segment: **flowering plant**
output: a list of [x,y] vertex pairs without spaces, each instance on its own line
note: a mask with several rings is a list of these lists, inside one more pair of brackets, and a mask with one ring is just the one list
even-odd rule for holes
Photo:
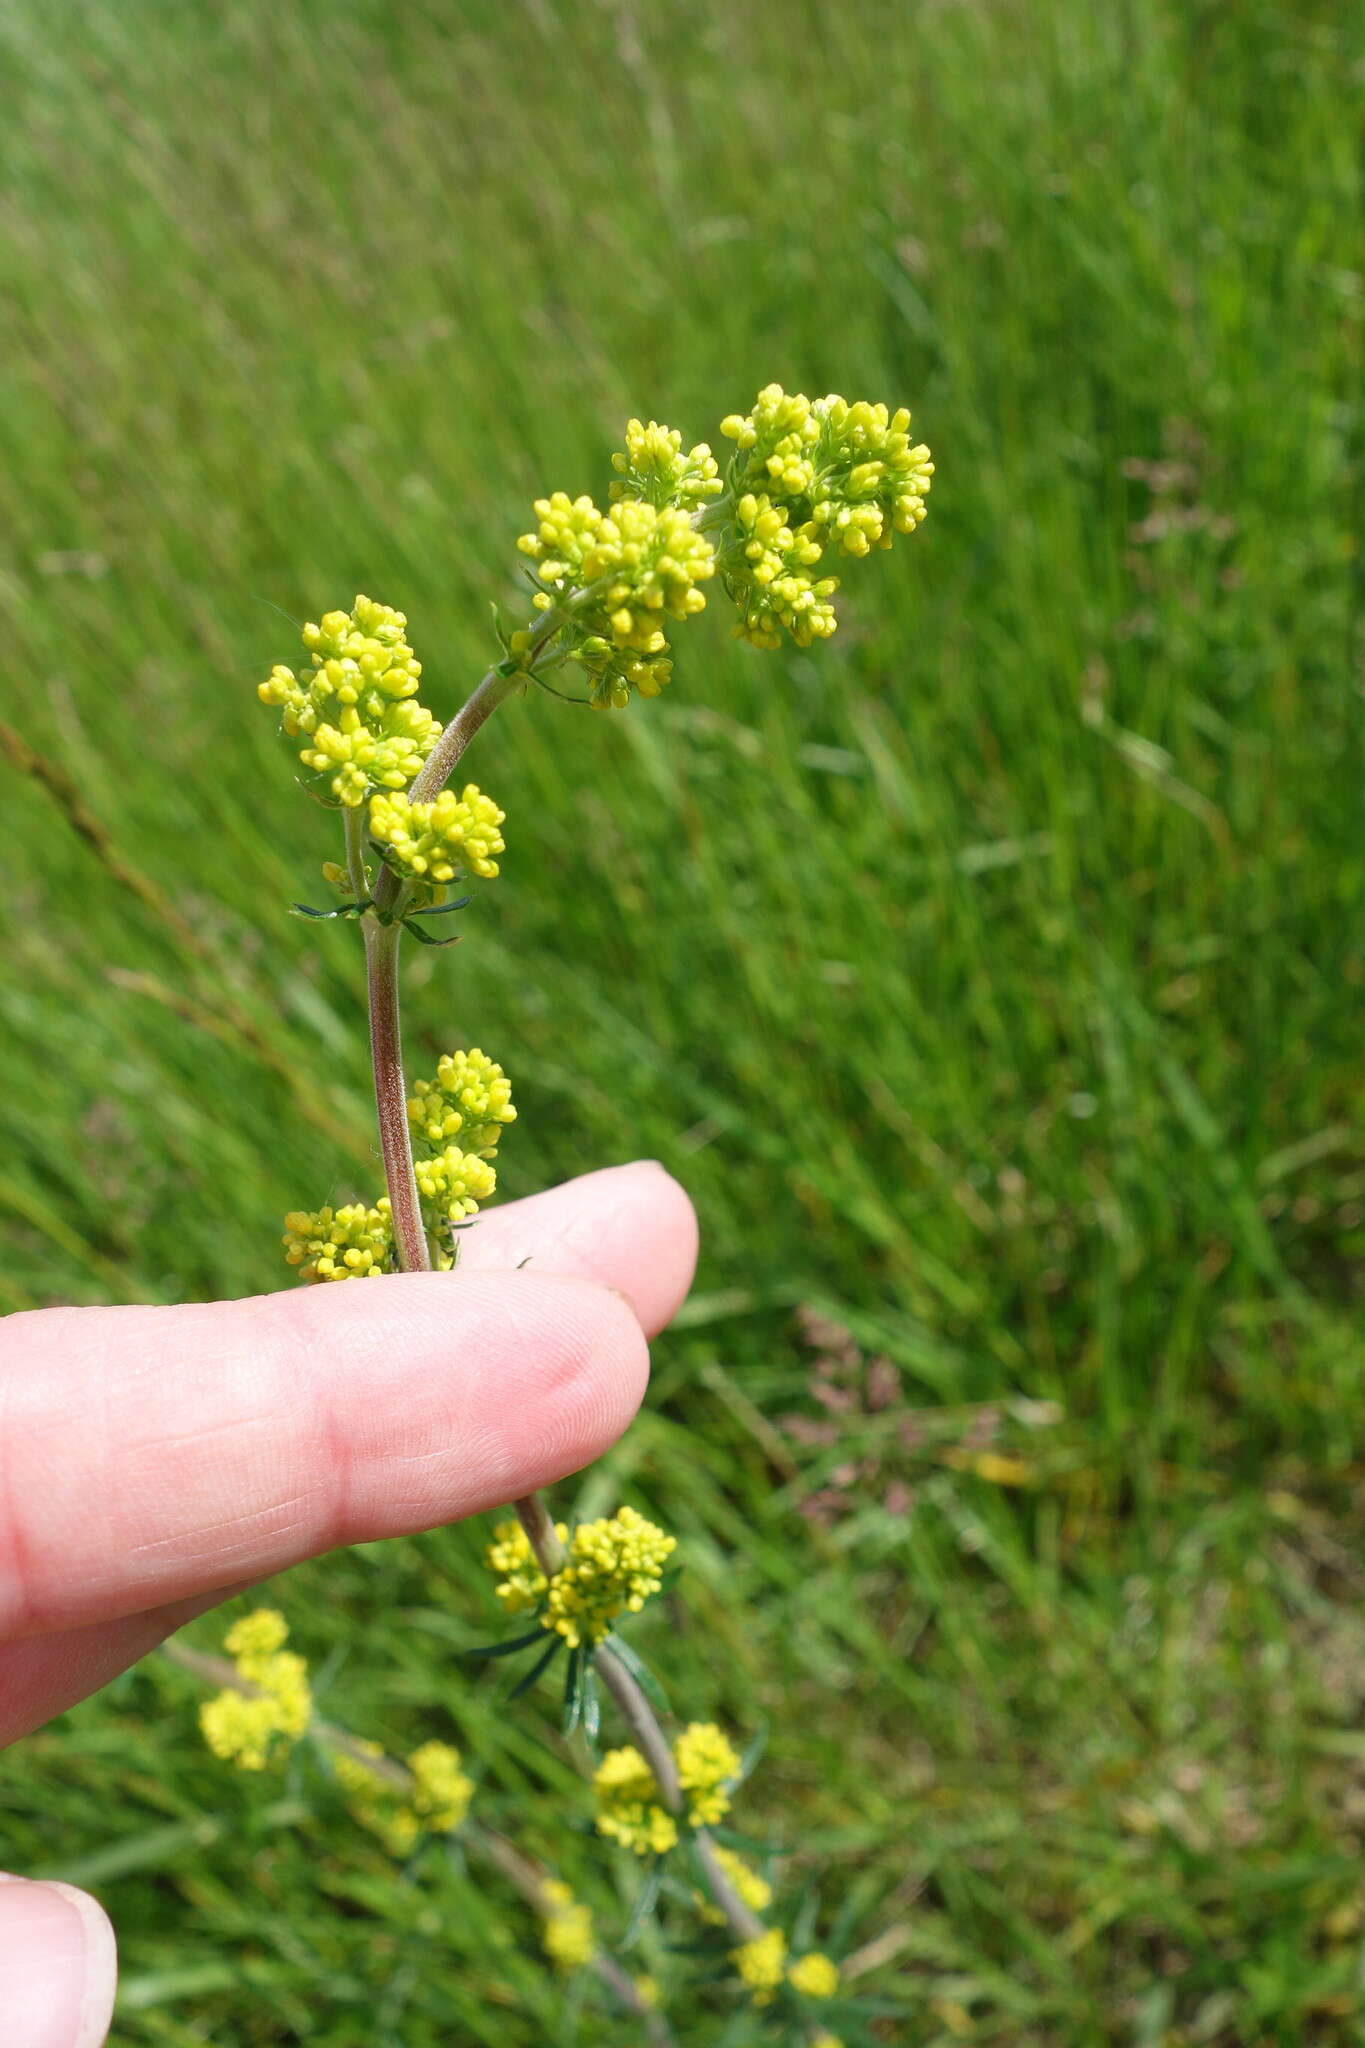
[[[703,610],[713,581],[736,606],[736,633],[758,648],[811,644],[835,631],[837,578],[822,569],[889,545],[922,522],[933,467],[926,447],[911,443],[908,412],[832,396],[814,401],[771,384],[720,429],[734,447],[724,474],[712,450],[654,422],[629,421],[606,506],[559,491],[535,503],[536,524],[518,542],[531,581],[530,616],[515,628],[497,620],[501,655],[448,724],[418,700],[422,674],[402,613],[363,597],[303,628],[304,666],[275,666],[258,693],[277,713],[315,792],[340,812],[343,857],[322,870],[342,900],[302,915],[356,919],[363,930],[377,1114],[386,1185],[374,1200],[289,1214],[283,1254],[305,1282],[324,1283],[454,1266],[461,1232],[495,1191],[497,1147],[516,1114],[504,1069],[478,1047],[446,1053],[433,1074],[406,1085],[401,1053],[397,962],[404,932],[426,945],[451,943],[432,922],[468,904],[449,893],[467,878],[496,878],[505,812],[475,784],[449,785],[473,737],[508,695],[534,686],[608,711],[660,693],[672,676],[670,630]],[[717,1724],[693,1720],[669,1736],[659,1687],[622,1635],[626,1621],[662,1590],[676,1541],[632,1507],[570,1529],[532,1495],[494,1528],[485,1559],[503,1612],[530,1625],[479,1654],[530,1658],[520,1694],[561,1654],[566,1658],[564,1724],[592,1785],[596,1832],[647,1866],[632,1922],[637,1926],[661,1903],[702,1916],[701,1954],[733,1977],[747,2000],[810,2044],[840,2048],[828,2025],[858,2025],[834,1960],[764,1918],[774,1898],[769,1878],[716,1833],[750,1764]],[[262,1770],[308,1732],[323,1742],[351,1811],[396,1855],[406,1856],[424,1835],[479,1829],[460,1755],[444,1743],[427,1742],[403,1763],[316,1718],[303,1659],[286,1649],[283,1619],[266,1609],[239,1621],[225,1641],[231,1664],[181,1653],[223,1682],[200,1716],[208,1746],[246,1770]],[[653,1982],[633,1979],[599,1941],[589,1908],[488,1829],[482,1845],[542,1915],[544,1948],[560,1970],[591,1966],[656,2042],[670,2038]],[[599,1740],[605,1693],[631,1740],[603,1752]]]

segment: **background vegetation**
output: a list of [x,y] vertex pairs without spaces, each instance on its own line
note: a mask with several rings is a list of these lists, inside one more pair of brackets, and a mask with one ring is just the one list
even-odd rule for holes
[[[848,622],[827,649],[760,657],[729,640],[721,600],[687,633],[667,699],[618,717],[514,703],[480,741],[477,773],[508,807],[511,853],[461,952],[413,960],[414,1055],[480,1041],[509,1066],[523,1110],[504,1169],[509,1193],[635,1153],[659,1155],[691,1188],[704,1218],[705,1270],[637,1428],[576,1496],[589,1510],[626,1492],[684,1537],[687,1579],[640,1645],[734,1730],[773,1729],[740,1822],[795,1854],[888,2017],[874,2038],[930,2044],[1350,2043],[1365,2040],[1361,1359],[1350,1334],[1362,1247],[1360,698],[1350,669],[1364,264],[1355,124],[1365,53],[1349,10],[1271,0],[963,5],[386,0],[11,4],[0,19],[8,108],[0,236],[4,642],[1,1305],[229,1295],[279,1285],[279,1213],[374,1180],[355,933],[290,921],[330,845],[251,689],[305,617],[363,590],[406,608],[438,703],[452,709],[487,658],[489,597],[510,598],[528,499],[549,487],[595,490],[630,411],[706,436],[764,380],[909,401],[940,465],[928,526],[850,582]],[[193,1681],[156,1659],[0,1762],[4,1858],[95,1885],[123,1931],[122,2044],[593,2044],[632,2034],[546,1976],[524,1908],[452,1862],[402,1874],[323,1797],[228,1775],[196,1743]],[[479,1758],[490,1814],[526,1814],[528,1782],[576,1797],[555,1748],[454,1657],[491,1627],[475,1528],[338,1555],[276,1588],[338,1720],[398,1744],[441,1734]],[[627,1914],[610,1858],[585,1835],[562,1858],[609,1927]],[[729,2022],[709,1992],[682,1999],[682,2039],[712,2044]]]

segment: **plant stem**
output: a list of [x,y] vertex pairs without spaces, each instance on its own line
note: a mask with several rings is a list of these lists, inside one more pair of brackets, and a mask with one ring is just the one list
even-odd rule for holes
[[401,1035],[397,968],[402,926],[369,916],[363,920],[369,1005],[371,1051],[379,1132],[399,1263],[403,1271],[430,1271],[431,1259],[421,1217],[410,1143],[406,1090],[402,1068]]
[[358,902],[363,902],[369,893],[364,850],[366,811],[364,806],[346,806],[343,810],[343,826],[348,880],[353,897]]
[[475,734],[521,680],[519,672],[508,675],[496,667],[489,669],[462,708],[446,726],[411,788],[410,797],[413,802],[430,802],[443,788]]

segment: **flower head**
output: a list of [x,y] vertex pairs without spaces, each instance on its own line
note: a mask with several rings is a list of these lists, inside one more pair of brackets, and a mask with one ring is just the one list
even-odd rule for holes
[[546,1910],[542,1934],[543,1948],[559,1970],[569,1973],[590,1961],[595,1947],[591,1910],[576,1899],[570,1887],[559,1880],[547,1879],[541,1884],[541,1894]]
[[909,441],[910,413],[861,400],[852,404],[835,394],[813,401],[773,383],[759,393],[750,414],[729,416],[721,432],[737,444],[728,475],[736,509],[721,545],[723,581],[740,610],[739,632],[759,647],[777,646],[783,628],[803,647],[835,630],[835,614],[830,602],[838,581],[810,574],[828,548],[856,558],[891,543],[895,531],[911,533],[924,517],[933,469],[927,446]]
[[821,560],[823,549],[810,521],[794,529],[766,494],[758,498],[749,492],[740,499],[735,509],[732,543],[724,555],[723,574],[726,588],[740,609],[737,633],[762,649],[779,646],[784,627],[800,647],[809,647],[815,639],[831,636],[837,624],[831,598],[839,583],[832,577],[814,578],[809,572]]
[[[509,1520],[495,1526],[492,1540],[485,1552],[485,1564],[497,1581],[494,1592],[508,1615],[515,1615],[539,1607],[549,1584],[535,1556],[525,1531],[519,1521]],[[567,1535],[567,1525],[556,1524],[556,1533],[562,1543]]]
[[227,1687],[200,1708],[200,1728],[212,1753],[247,1770],[263,1770],[279,1747],[280,1737],[288,1747],[306,1731],[313,1709],[305,1659],[282,1648],[289,1631],[279,1612],[261,1608],[236,1623],[224,1641],[239,1677],[250,1691]]
[[489,1199],[496,1188],[496,1170],[488,1160],[476,1154],[467,1154],[452,1143],[434,1155],[414,1160],[414,1172],[419,1196],[430,1221],[439,1228],[444,1223],[461,1221],[476,1214],[481,1203]]
[[432,1832],[447,1832],[459,1826],[466,1814],[474,1791],[473,1781],[462,1772],[460,1753],[453,1746],[437,1741],[428,1741],[408,1757],[408,1768],[413,1780],[412,1807],[424,1826]]
[[783,1982],[786,1952],[786,1938],[780,1929],[772,1928],[732,1951],[732,1957],[741,1978],[753,1994],[755,2005],[769,2004]]
[[737,1778],[741,1768],[741,1758],[717,1725],[708,1723],[692,1723],[675,1739],[674,1752],[680,1785],[688,1800],[688,1816],[693,1826],[712,1826],[724,1817],[731,1803],[727,1787]]
[[609,489],[613,505],[627,498],[639,498],[659,508],[670,506],[692,511],[723,491],[716,460],[707,444],[698,444],[684,454],[680,431],[650,421],[647,426],[632,417],[625,430],[626,449],[613,455],[611,463],[618,476]]
[[463,1150],[488,1158],[495,1152],[504,1126],[517,1116],[511,1101],[511,1086],[502,1068],[476,1047],[442,1055],[434,1080],[418,1080],[407,1106],[414,1137],[435,1149],[459,1136]]
[[597,1802],[597,1832],[627,1847],[640,1856],[661,1855],[673,1848],[679,1838],[676,1822],[660,1802],[656,1783],[643,1756],[632,1746],[607,1751],[594,1776],[593,1787]]
[[308,1282],[327,1282],[381,1274],[391,1268],[393,1245],[389,1198],[384,1197],[373,1207],[352,1203],[337,1209],[326,1206],[316,1212],[294,1211],[285,1217],[284,1254],[287,1263],[300,1269],[300,1278]]
[[839,1987],[840,1978],[838,1968],[829,1957],[819,1951],[811,1951],[791,1962],[787,1972],[788,1980],[799,1993],[814,1999],[826,1999],[834,1996]]
[[405,615],[358,595],[350,613],[335,611],[304,627],[302,637],[311,665],[300,675],[278,663],[257,690],[262,701],[279,709],[284,732],[306,740],[299,757],[305,766],[330,776],[331,793],[346,806],[359,806],[371,788],[404,789],[419,771],[441,730],[439,721],[414,699],[422,670],[405,638]]
[[473,784],[468,784],[459,797],[446,788],[430,803],[412,802],[406,794],[377,792],[369,799],[369,833],[389,865],[405,876],[436,884],[446,884],[465,871],[489,880],[500,873],[495,856],[506,850],[499,828],[506,814]]
[[680,505],[657,505],[642,498],[622,497],[605,514],[585,495],[573,500],[559,492],[536,502],[537,528],[519,538],[518,547],[533,560],[540,588],[534,601],[538,609],[561,615],[564,651],[585,668],[592,702],[600,708],[624,706],[634,690],[646,696],[658,695],[670,675],[664,619],[684,620],[705,608],[702,584],[715,573],[715,551]]
[[548,1581],[544,1625],[559,1632],[571,1647],[602,1642],[622,1612],[639,1612],[647,1598],[659,1590],[663,1565],[676,1547],[676,1541],[627,1504],[614,1515],[581,1525],[573,1532],[567,1563]]

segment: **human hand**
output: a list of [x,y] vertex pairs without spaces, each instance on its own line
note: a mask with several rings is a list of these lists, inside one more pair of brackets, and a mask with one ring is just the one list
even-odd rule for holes
[[[646,1162],[599,1172],[490,1213],[463,1235],[457,1272],[387,1276],[379,1285],[318,1286],[239,1301],[168,1308],[54,1309],[9,1317],[0,1328],[0,1746],[96,1689],[189,1619],[251,1582],[336,1546],[427,1529],[506,1502],[587,1465],[621,1435],[636,1410],[648,1376],[645,1339],[662,1329],[686,1294],[696,1257],[696,1222],[686,1194],[659,1166]],[[115,1939],[100,1905],[71,1887],[0,1876],[0,2000],[5,2048],[100,2048],[114,2001]]]

